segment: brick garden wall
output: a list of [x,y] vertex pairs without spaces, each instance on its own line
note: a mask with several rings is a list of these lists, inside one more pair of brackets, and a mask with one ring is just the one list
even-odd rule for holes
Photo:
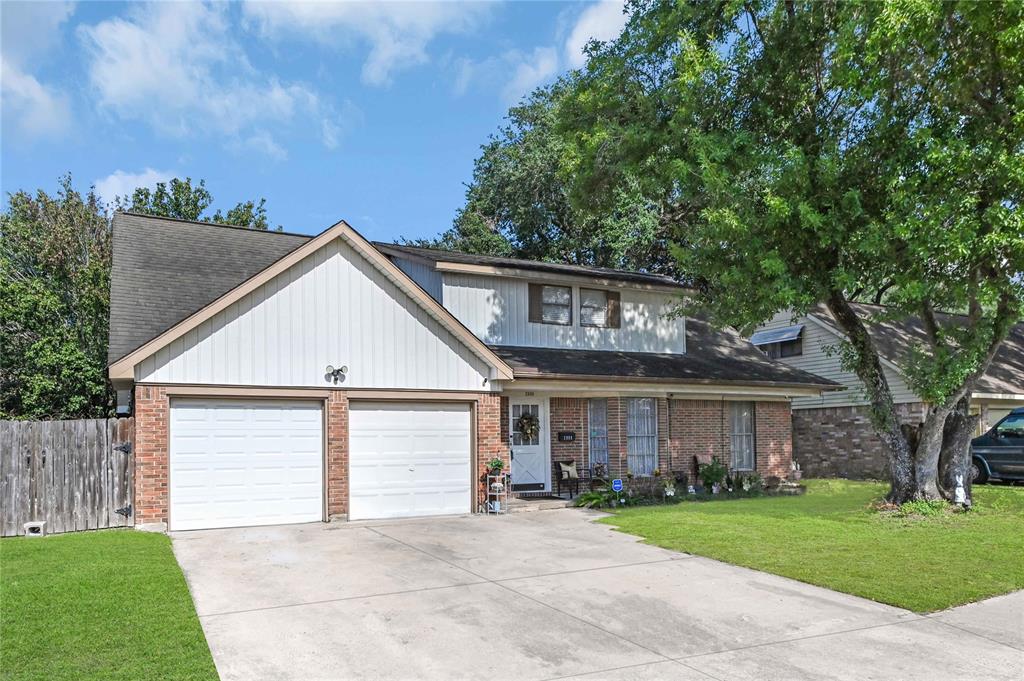
[[[888,466],[884,445],[873,429],[865,406],[794,410],[792,415],[794,459],[800,464],[805,477],[832,477],[888,479]],[[921,423],[924,419],[924,405],[920,403],[897,404],[897,411],[902,423]]]

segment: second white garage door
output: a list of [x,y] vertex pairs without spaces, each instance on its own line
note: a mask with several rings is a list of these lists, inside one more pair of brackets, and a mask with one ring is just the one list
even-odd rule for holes
[[350,458],[349,462],[350,482],[349,518],[353,520],[455,514],[471,512],[471,446],[470,409],[468,404],[350,403],[349,411]]

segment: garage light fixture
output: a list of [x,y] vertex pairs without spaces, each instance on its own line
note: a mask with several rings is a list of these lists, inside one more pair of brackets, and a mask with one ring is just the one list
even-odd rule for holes
[[345,380],[348,370],[348,366],[341,366],[340,368],[336,368],[332,365],[328,365],[326,368],[326,372],[325,379],[337,383],[342,382]]

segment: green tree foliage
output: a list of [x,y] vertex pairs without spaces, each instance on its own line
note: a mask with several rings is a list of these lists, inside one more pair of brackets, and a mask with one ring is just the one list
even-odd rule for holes
[[168,182],[157,183],[154,189],[143,187],[138,188],[129,196],[114,199],[114,209],[179,219],[197,221],[214,222],[263,230],[268,230],[269,224],[265,207],[265,200],[240,202],[226,212],[217,211],[211,216],[207,215],[207,209],[213,204],[213,197],[206,187],[203,179],[193,186],[191,178],[187,177],[183,180],[175,177]]
[[[633,2],[629,23],[619,40],[593,50],[586,72],[559,104],[559,125],[568,141],[562,161],[577,206],[602,212],[617,189],[637,180],[644,196],[668,195],[664,210],[679,268],[699,282],[696,304],[722,323],[748,329],[785,309],[803,312],[824,301],[849,339],[841,355],[865,384],[876,429],[890,449],[894,500],[937,495],[936,472],[944,422],[984,371],[1012,323],[1021,317],[1024,238],[1019,207],[1024,179],[1022,156],[1024,24],[1019,4],[910,0],[881,3],[763,1],[712,3],[651,1]],[[918,393],[932,404],[919,438],[902,432],[879,356],[852,301],[885,298],[893,315],[922,317],[930,333],[905,370]],[[964,322],[943,325],[933,312],[939,308],[969,311]]]
[[508,113],[508,124],[485,145],[475,164],[473,180],[468,188],[464,207],[459,211],[452,228],[436,239],[410,242],[414,244],[473,253],[527,258],[538,260],[666,272],[675,268],[659,223],[658,203],[645,199],[637,182],[627,181],[615,187],[601,214],[574,207],[559,171],[565,143],[556,130],[556,105],[569,83],[564,82],[538,90]]
[[34,196],[22,190],[9,196],[9,208],[0,217],[0,418],[64,418],[107,415],[111,406],[111,396],[105,374],[111,249],[109,224],[100,201],[92,191],[83,196],[73,188],[70,176],[63,176],[55,196],[40,190]]
[[[74,189],[70,175],[63,176],[55,196],[40,189],[33,195],[23,190],[10,195],[7,208],[0,216],[0,418],[76,418],[109,416],[114,402],[106,376],[111,252],[111,213],[91,189],[85,196]],[[268,227],[264,200],[242,202],[226,212],[205,216],[213,200],[203,181],[194,186],[189,178],[158,184],[155,190],[139,188],[127,199],[117,199],[114,206],[121,209],[189,220],[208,220],[259,229]]]

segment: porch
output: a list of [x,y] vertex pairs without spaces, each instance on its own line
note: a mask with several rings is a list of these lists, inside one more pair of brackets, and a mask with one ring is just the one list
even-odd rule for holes
[[509,393],[500,397],[501,439],[508,445],[504,463],[510,486],[510,496],[523,504],[564,504],[601,481],[631,476],[637,478],[685,479],[691,483],[696,479],[696,461],[717,457],[732,469],[757,471],[763,476],[785,477],[789,473],[792,449],[790,402],[776,397],[744,395],[679,395],[665,392],[649,393],[596,389],[585,395],[553,391]]

